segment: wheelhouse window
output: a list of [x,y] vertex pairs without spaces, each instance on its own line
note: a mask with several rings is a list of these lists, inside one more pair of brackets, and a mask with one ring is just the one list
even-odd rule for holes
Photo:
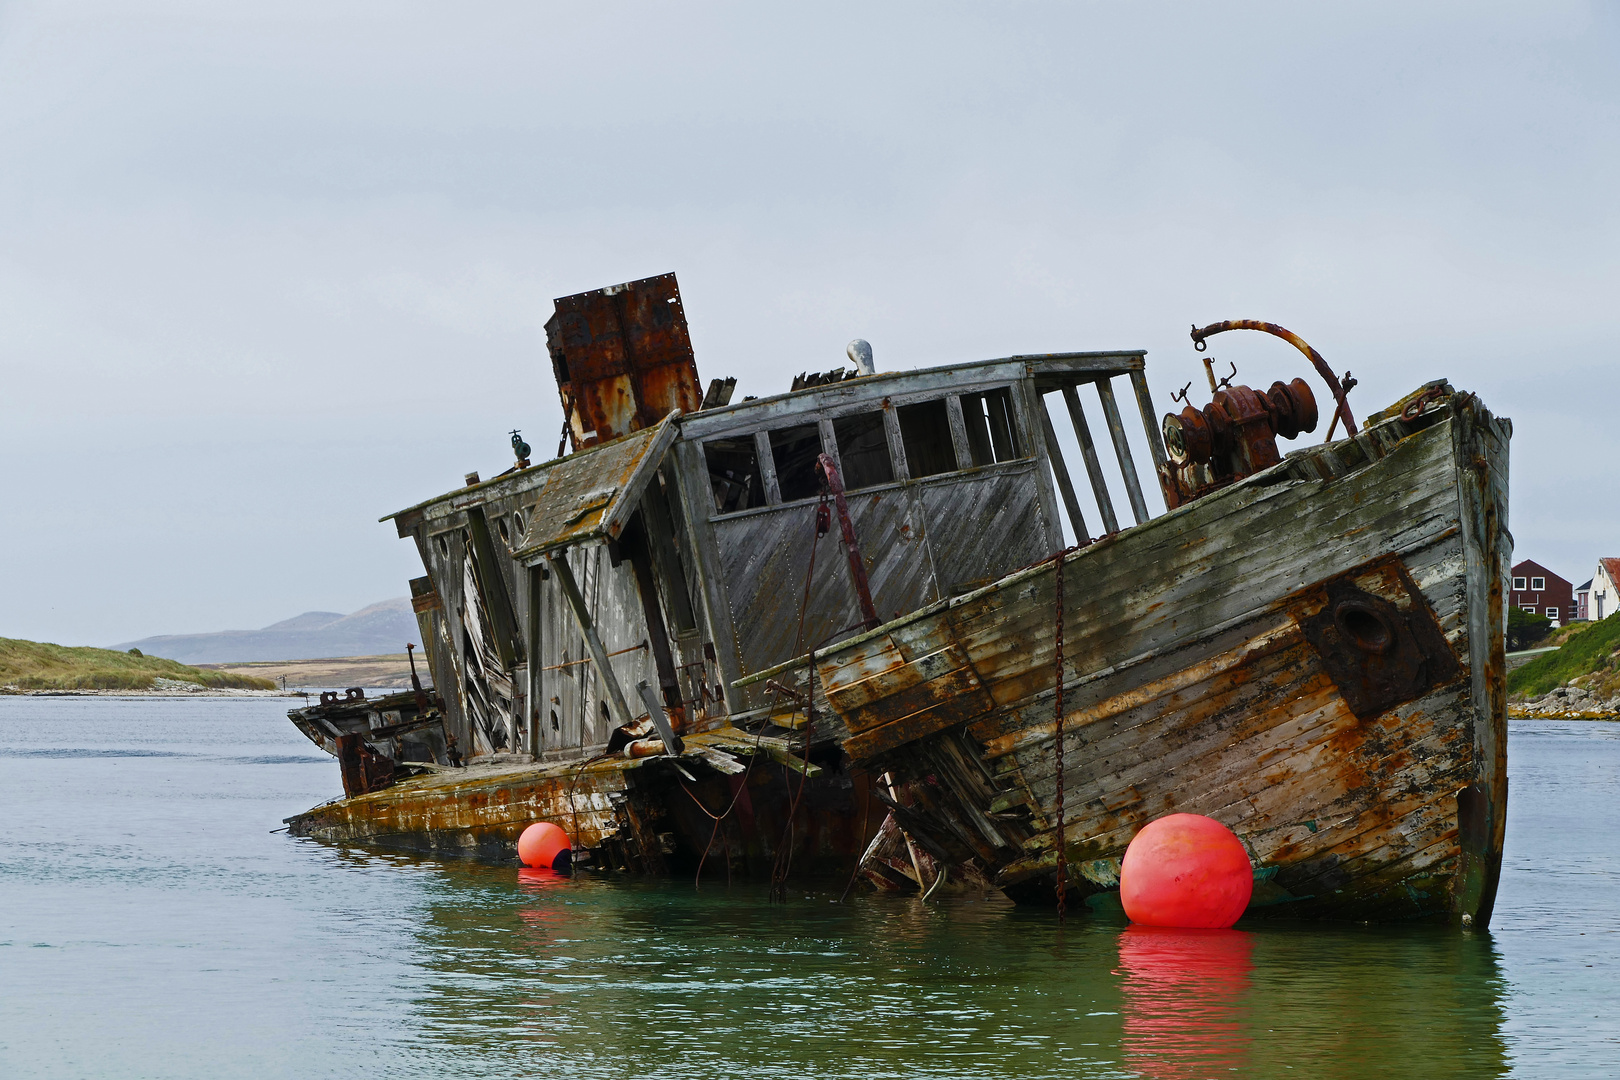
[[947,403],[943,399],[900,406],[896,411],[909,474],[912,480],[954,471],[957,467],[955,451],[950,429]]
[[765,499],[754,438],[744,437],[712,439],[703,444],[716,510],[721,513],[733,512],[764,505]]
[[979,466],[1009,461],[1023,456],[1013,416],[1010,388],[1002,388],[982,393],[961,395],[961,403],[973,465]]
[[1534,577],[1530,579],[1530,587],[1531,591],[1542,591],[1546,589],[1545,578],[1541,577]]
[[892,482],[895,478],[882,411],[873,411],[836,418],[833,422],[845,489],[851,491]]
[[816,468],[818,456],[822,451],[819,426],[813,423],[774,430],[768,433],[780,496],[784,503],[815,496],[821,490]]

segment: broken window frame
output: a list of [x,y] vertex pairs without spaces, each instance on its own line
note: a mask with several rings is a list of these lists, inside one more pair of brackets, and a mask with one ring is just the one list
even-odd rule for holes
[[[779,425],[765,430],[771,451],[771,463],[780,504],[785,505],[819,497],[820,483],[816,474],[815,464],[822,452],[837,454],[835,450],[829,450],[827,434],[820,421],[824,418],[815,412],[794,418],[799,422]],[[807,467],[802,461],[789,460],[786,454],[803,454],[802,448],[789,449],[788,434],[797,432],[793,442],[803,444],[814,443],[814,451],[809,458]],[[814,432],[814,439],[809,437],[805,432]],[[784,465],[789,466],[789,471],[784,476]]]
[[[921,480],[961,471],[951,421],[950,394],[897,404],[893,407],[909,480]],[[932,433],[922,431],[917,423],[912,424],[912,435],[907,432],[907,418],[922,418],[922,410],[937,406],[941,429]],[[947,463],[945,468],[934,468],[923,463],[923,458],[938,453],[938,462]],[[942,445],[931,448],[923,445],[923,440],[930,437],[937,439],[942,433],[944,441]]]
[[[830,417],[838,453],[839,466],[845,490],[849,492],[861,491],[893,484],[897,481],[894,450],[885,409],[880,404],[877,408],[846,412]],[[880,437],[880,445],[870,445],[870,437],[875,431]],[[866,445],[854,445],[861,440],[866,440]]]
[[[769,499],[760,463],[760,447],[752,435],[723,435],[704,440],[701,445],[704,468],[711,502],[715,505],[712,513],[722,515],[743,512],[769,505]],[[723,477],[718,473],[715,459],[719,455],[736,455],[740,458],[746,456],[752,463],[752,472],[740,478],[736,475],[737,467],[732,467]],[[728,486],[724,501],[716,490],[717,483]],[[718,469],[726,471],[726,462],[721,462]],[[739,499],[742,505],[728,505]]]
[[[829,453],[842,470],[844,466],[836,435],[839,422],[860,414],[882,413],[893,479],[858,487],[845,483],[851,494],[881,491],[914,482],[939,482],[975,470],[1028,463],[1035,453],[1029,434],[1030,422],[1016,385],[1002,382],[953,388],[949,392],[940,389],[868,399],[775,419],[773,426],[720,431],[701,440],[705,471],[709,460],[707,447],[714,442],[737,443],[755,440],[754,459],[758,464],[765,500],[744,508],[725,510],[711,504],[710,521],[804,503],[820,496],[819,480],[815,491],[792,498],[783,496],[772,443],[773,434],[792,429],[818,427],[820,435],[820,451]],[[942,402],[951,439],[952,469],[913,476],[899,416],[901,409]],[[1000,452],[1013,455],[976,465],[963,420],[962,400],[993,398],[999,399],[1006,429],[992,431],[987,410],[981,405],[981,418],[985,419],[985,444],[991,456]]]
[[1020,427],[1016,397],[1010,385],[962,392],[958,397],[962,411],[973,467],[1003,464],[1028,458],[1030,441]]

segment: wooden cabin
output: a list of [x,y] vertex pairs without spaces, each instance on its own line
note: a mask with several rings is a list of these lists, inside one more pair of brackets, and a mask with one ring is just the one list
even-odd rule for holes
[[836,464],[876,613],[884,621],[983,585],[1065,547],[1061,513],[1079,541],[1090,536],[1075,484],[1059,450],[1046,399],[1073,424],[1101,528],[1105,534],[1121,527],[1078,393],[1088,384],[1098,396],[1117,473],[1138,524],[1149,516],[1115,395],[1135,397],[1156,469],[1163,474],[1164,450],[1147,392],[1141,351],[1052,354],[829,379],[784,394],[730,404],[726,382],[702,392],[673,274],[559,299],[547,341],[569,423],[571,454],[452,491],[390,516],[401,535],[415,541],[427,573],[412,582],[413,600],[449,730],[469,759],[511,752],[550,762],[591,757],[646,735],[647,720],[668,718],[675,736],[769,712],[773,696],[765,686],[736,688],[734,682],[864,629],[863,615],[836,526],[817,541],[821,454]]

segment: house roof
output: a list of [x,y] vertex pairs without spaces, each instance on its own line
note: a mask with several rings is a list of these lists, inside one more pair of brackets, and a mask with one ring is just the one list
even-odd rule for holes
[[1524,560],[1512,566],[1511,573],[1513,577],[1526,576],[1539,576],[1558,583],[1563,586],[1569,586],[1570,582],[1540,564],[1530,560]]
[[1599,564],[1610,580],[1620,586],[1620,558],[1599,558]]
[[1589,580],[1575,589],[1576,592],[1589,592],[1592,585],[1592,579],[1587,579]]

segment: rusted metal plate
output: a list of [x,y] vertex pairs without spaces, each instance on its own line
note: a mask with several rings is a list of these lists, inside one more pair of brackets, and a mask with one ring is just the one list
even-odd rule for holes
[[1387,557],[1360,569],[1330,579],[1300,595],[1295,616],[1351,711],[1361,718],[1374,716],[1457,678],[1461,669],[1432,612],[1396,557]]
[[549,551],[593,540],[617,540],[678,432],[673,415],[654,426],[625,438],[572,455],[549,467],[546,481],[531,511],[528,526],[513,556],[520,561],[533,562]]
[[546,323],[547,342],[575,449],[595,445],[656,424],[672,410],[695,412],[702,407],[703,396],[675,277],[672,273],[556,299],[554,316]]

